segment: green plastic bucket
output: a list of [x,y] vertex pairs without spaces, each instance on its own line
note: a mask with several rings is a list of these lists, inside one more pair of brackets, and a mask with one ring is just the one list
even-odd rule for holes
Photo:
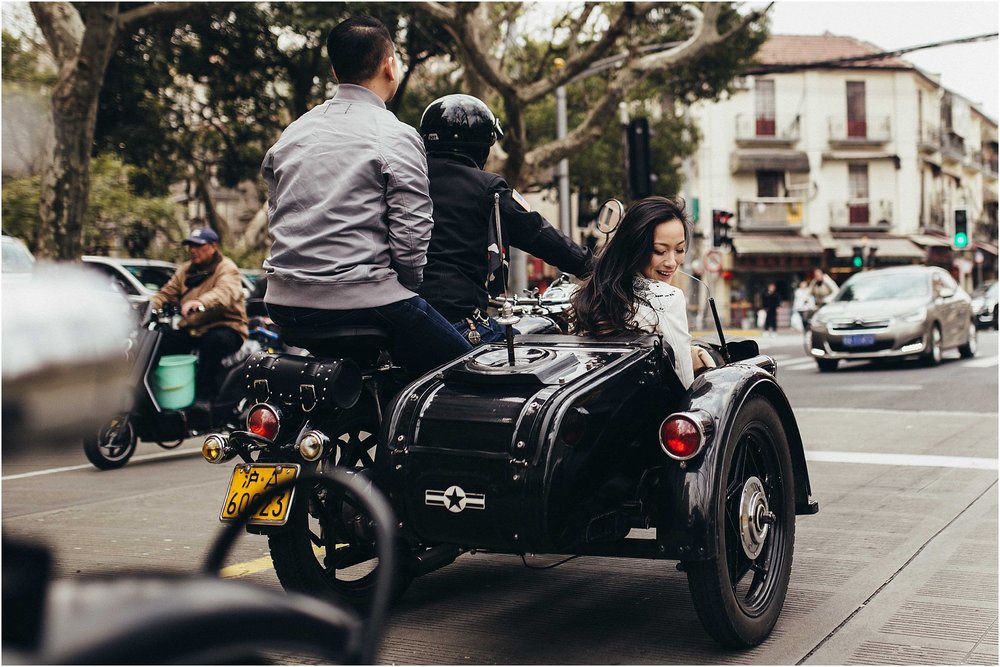
[[161,408],[175,410],[190,406],[195,401],[195,373],[197,357],[193,355],[167,355],[162,357],[155,371],[154,392],[155,397]]

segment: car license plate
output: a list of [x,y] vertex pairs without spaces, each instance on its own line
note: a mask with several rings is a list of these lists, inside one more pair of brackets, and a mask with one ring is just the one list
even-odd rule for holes
[[[232,521],[256,499],[263,493],[282,482],[296,479],[300,468],[299,464],[258,464],[239,464],[235,466],[220,516],[220,520],[224,522]],[[250,524],[283,526],[288,518],[288,511],[294,496],[294,488],[289,488],[280,494],[276,495],[257,511],[249,521]]]
[[846,335],[843,339],[843,345],[850,347],[860,347],[873,345],[875,341],[874,335]]

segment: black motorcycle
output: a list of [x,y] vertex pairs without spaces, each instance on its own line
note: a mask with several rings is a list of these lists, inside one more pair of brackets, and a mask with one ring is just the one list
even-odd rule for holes
[[[394,587],[399,594],[412,578],[451,563],[464,552],[480,550],[523,556],[530,553],[673,560],[687,575],[695,609],[707,632],[723,645],[743,649],[764,641],[777,621],[789,586],[797,515],[815,513],[802,441],[792,409],[776,378],[777,365],[750,340],[727,342],[710,298],[719,338],[710,347],[719,367],[701,372],[686,390],[667,357],[689,351],[664,350],[657,335],[636,334],[601,339],[556,334],[513,336],[518,319],[508,301],[497,320],[508,329],[506,344],[486,344],[396,390],[397,372],[380,348],[382,332],[360,328],[310,332],[298,342],[317,356],[312,361],[262,353],[248,363],[246,429],[208,436],[202,450],[207,461],[219,464],[238,456],[219,518],[228,522],[268,486],[318,468],[343,467],[369,479],[388,495],[401,529],[401,568]],[[251,530],[267,535],[276,574],[285,588],[363,604],[379,569],[368,520],[342,497],[316,488],[304,498],[285,494],[255,513]]]
[[219,379],[220,390],[210,406],[194,405],[179,409],[172,409],[162,406],[155,391],[155,374],[161,355],[160,349],[163,337],[176,327],[178,312],[176,304],[169,304],[159,310],[148,308],[139,327],[129,339],[126,353],[130,361],[129,394],[121,412],[106,423],[93,436],[85,438],[83,445],[88,460],[99,469],[108,470],[123,467],[134,454],[139,440],[155,442],[164,449],[173,449],[188,438],[216,430],[238,428],[244,399],[240,371],[245,361],[254,353],[261,350],[285,351],[280,336],[266,327],[262,322],[254,322],[249,337],[240,350],[224,359]]

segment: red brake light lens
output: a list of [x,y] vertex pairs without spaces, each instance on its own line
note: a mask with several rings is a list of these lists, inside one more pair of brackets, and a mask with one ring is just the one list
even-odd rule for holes
[[669,457],[681,460],[686,460],[697,454],[701,447],[704,440],[704,436],[700,426],[688,417],[681,415],[670,415],[660,426],[660,443],[663,450]]
[[256,435],[272,440],[277,436],[279,429],[279,419],[275,410],[268,406],[264,405],[260,405],[253,408],[249,414],[247,420],[247,426],[249,431]]

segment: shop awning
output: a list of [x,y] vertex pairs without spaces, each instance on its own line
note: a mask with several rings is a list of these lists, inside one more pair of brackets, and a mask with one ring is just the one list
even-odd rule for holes
[[733,174],[746,173],[752,173],[758,171],[782,171],[794,173],[808,173],[810,169],[807,154],[802,151],[771,149],[764,150],[742,149],[733,152],[731,158],[731,170]]
[[916,234],[908,237],[911,241],[922,247],[951,247],[950,240],[943,237],[935,236],[924,234]]
[[816,238],[809,236],[768,234],[746,234],[732,237],[734,249],[738,255],[782,255],[821,256],[824,248]]
[[998,256],[998,245],[976,240],[975,245],[977,249],[984,251],[995,256]]
[[[885,259],[922,260],[926,259],[926,251],[909,240],[902,238],[893,238],[879,237],[869,239],[868,246],[876,249],[876,256]],[[862,245],[859,239],[837,239],[836,255],[839,259],[852,257],[854,247]]]
[[901,160],[897,154],[881,151],[827,151],[822,154],[823,161],[863,161],[886,160],[894,160],[898,169]]

